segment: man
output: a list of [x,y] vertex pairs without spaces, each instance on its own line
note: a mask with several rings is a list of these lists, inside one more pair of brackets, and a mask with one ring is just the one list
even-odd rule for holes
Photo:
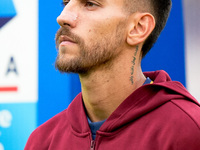
[[165,71],[160,71],[143,73],[141,67],[141,60],[152,47],[166,23],[171,7],[171,0],[106,0],[63,0],[65,6],[61,14],[57,19],[58,22],[61,27],[56,36],[56,43],[59,51],[55,66],[62,72],[69,72],[78,73],[81,81],[82,92],[73,101],[68,108],[51,119],[36,129],[31,135],[26,145],[25,150],[90,150],[134,150],[200,150],[200,108],[197,102],[179,82],[172,81]]

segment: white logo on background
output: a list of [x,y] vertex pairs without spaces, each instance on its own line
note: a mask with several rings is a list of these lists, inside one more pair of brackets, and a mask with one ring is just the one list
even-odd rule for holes
[[4,150],[4,148],[2,144],[0,142],[0,150]]
[[[6,110],[1,110],[0,113],[0,127],[5,128],[9,128],[11,126],[12,122],[12,115],[10,111]],[[4,150],[4,147],[2,143],[0,143],[0,150]],[[0,135],[1,137],[1,133],[0,131]]]
[[5,128],[9,128],[11,126],[12,120],[12,113],[11,115],[10,111],[6,110],[2,110],[1,112],[0,110],[0,127]]

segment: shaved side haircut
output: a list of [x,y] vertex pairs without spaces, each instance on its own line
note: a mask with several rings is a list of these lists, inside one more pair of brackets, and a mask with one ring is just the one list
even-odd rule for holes
[[125,11],[131,14],[135,12],[146,12],[150,13],[154,16],[156,23],[156,25],[154,29],[147,39],[146,40],[142,48],[142,58],[146,55],[153,46],[157,40],[161,32],[164,28],[168,19],[169,15],[171,10],[172,4],[171,0],[124,0],[124,7]]

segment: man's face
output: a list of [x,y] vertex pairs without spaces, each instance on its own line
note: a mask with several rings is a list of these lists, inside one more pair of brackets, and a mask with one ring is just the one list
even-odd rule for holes
[[56,41],[57,47],[59,51],[56,62],[56,67],[62,72],[86,73],[98,67],[103,66],[109,63],[117,57],[120,53],[125,43],[126,37],[125,29],[126,27],[126,14],[123,10],[123,0],[96,0],[92,1],[82,0],[71,0],[66,2],[66,5],[61,14],[57,20],[61,27],[58,31],[56,35]]

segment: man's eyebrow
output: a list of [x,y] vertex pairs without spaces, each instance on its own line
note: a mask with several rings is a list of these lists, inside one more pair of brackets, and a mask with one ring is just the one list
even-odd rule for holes
[[[94,1],[95,3],[95,1],[100,2],[105,2],[107,0],[94,0],[90,2],[92,2]],[[87,1],[89,0],[84,0]]]
[[94,0],[101,3],[104,3],[108,0]]

